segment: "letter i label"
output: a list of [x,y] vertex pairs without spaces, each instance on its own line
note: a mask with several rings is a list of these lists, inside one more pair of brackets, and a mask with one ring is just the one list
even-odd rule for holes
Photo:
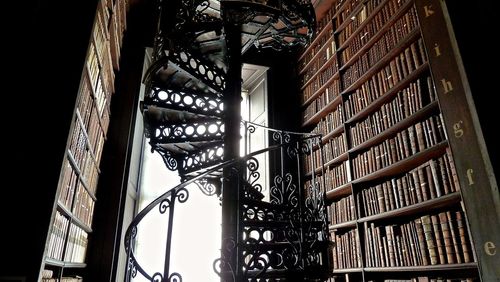
[[435,56],[438,57],[441,55],[441,52],[438,44],[436,43],[434,48]]

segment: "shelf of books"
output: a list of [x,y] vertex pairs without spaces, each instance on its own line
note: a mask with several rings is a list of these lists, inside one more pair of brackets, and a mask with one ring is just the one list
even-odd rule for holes
[[74,274],[77,269],[86,268],[85,260],[88,238],[92,231],[92,222],[94,206],[96,199],[96,189],[100,173],[99,165],[109,123],[109,108],[111,97],[114,91],[114,65],[111,49],[121,49],[121,40],[115,43],[110,39],[110,35],[117,31],[109,31],[114,28],[111,24],[113,20],[109,17],[118,13],[120,18],[114,21],[121,20],[119,32],[124,33],[126,1],[118,1],[104,0],[99,2],[87,53],[86,62],[81,79],[78,97],[68,143],[68,148],[62,169],[59,184],[57,206],[50,234],[47,241],[46,248],[45,268],[42,273],[42,281],[82,281],[82,277]]
[[313,177],[326,195],[331,238],[334,243],[332,250],[333,271],[331,281],[480,281],[480,267],[471,234],[470,219],[463,190],[464,179],[459,179],[457,160],[468,156],[457,154],[450,136],[457,125],[448,124],[441,92],[452,87],[436,78],[424,32],[420,24],[427,8],[417,11],[420,6],[413,0],[332,0],[324,15],[319,15],[317,36],[312,43],[299,57],[297,66],[303,113],[303,129],[322,135],[322,147],[312,151],[303,162],[308,185]]

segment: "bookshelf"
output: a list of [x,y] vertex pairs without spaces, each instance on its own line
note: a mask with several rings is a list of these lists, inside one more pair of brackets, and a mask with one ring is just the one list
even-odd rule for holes
[[[321,148],[317,147],[303,160],[307,186],[313,180],[325,191],[331,236],[333,242],[332,255],[333,271],[331,281],[498,281],[498,269],[494,264],[496,246],[495,235],[486,228],[487,223],[498,229],[498,219],[495,209],[495,183],[489,180],[480,135],[474,130],[474,108],[466,94],[468,85],[461,80],[465,76],[454,54],[453,38],[449,34],[444,3],[433,0],[333,0],[321,2],[317,35],[311,44],[298,57],[299,90],[302,104],[302,129],[322,135]],[[488,220],[480,215],[481,208],[492,215]],[[465,127],[470,134],[465,138]],[[482,203],[486,200],[488,209]]]
[[85,260],[88,241],[93,231],[92,226],[95,201],[97,201],[96,190],[100,172],[99,166],[109,124],[110,112],[110,103],[114,88],[115,70],[119,69],[119,52],[125,27],[126,0],[113,1],[109,0],[103,0],[98,2],[97,8],[84,66],[81,76],[78,96],[74,112],[65,156],[60,175],[54,217],[46,244],[46,248],[42,274],[42,281],[82,281],[86,264]]

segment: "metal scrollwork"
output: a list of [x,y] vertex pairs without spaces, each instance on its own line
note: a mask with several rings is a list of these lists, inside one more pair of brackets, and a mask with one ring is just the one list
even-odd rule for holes
[[247,160],[246,166],[248,170],[247,181],[252,187],[260,192],[262,192],[262,188],[263,189],[261,185],[256,183],[260,178],[260,173],[258,172],[259,166],[258,160],[256,158],[252,157]]
[[211,196],[220,193],[220,185],[221,185],[219,180],[211,179],[207,178],[203,178],[195,182],[195,183],[202,192],[204,194],[207,196]]
[[215,145],[189,153],[183,156],[181,161],[182,165],[178,172],[184,175],[195,171],[215,165],[219,163],[223,160],[224,148],[224,144],[218,144],[220,145]]
[[129,260],[129,268],[131,277],[135,278],[137,275],[137,271],[138,273],[137,268],[135,262],[135,260],[131,257]]
[[296,146],[296,144],[293,144],[289,146],[286,146],[286,150],[287,154],[290,159],[294,159],[296,158],[298,154],[298,150]]
[[174,192],[174,196],[172,196],[180,202],[178,203],[184,203],[188,200],[189,196],[189,193],[187,189],[186,188],[182,188]]
[[159,210],[161,214],[164,214],[171,205],[172,203],[170,199],[166,198],[167,199],[163,199],[159,205]]
[[290,207],[294,207],[294,208],[298,207],[299,203],[298,195],[296,186],[293,182],[293,176],[289,173],[285,173],[284,179],[279,175],[275,176],[274,180],[274,184],[271,188],[271,203],[276,204],[286,204]]
[[167,108],[180,111],[188,111],[191,113],[222,117],[223,103],[221,97],[200,93],[192,93],[192,92],[169,89],[163,86],[157,85],[152,87],[149,95],[145,98],[144,103],[147,106],[151,106],[150,105],[163,108]]
[[151,281],[154,282],[162,282],[163,280],[163,275],[161,273],[157,272],[152,276]]
[[175,272],[171,274],[170,275],[168,278],[168,282],[182,282],[182,277],[179,273]]
[[152,145],[152,151],[157,151],[161,156],[166,166],[169,170],[173,171],[177,170],[178,166],[178,162],[176,158],[173,156],[172,156],[171,152],[158,145]]
[[237,282],[236,281],[235,273],[233,267],[228,261],[228,259],[236,248],[236,241],[232,238],[225,238],[222,243],[221,248],[221,257],[214,260],[213,265],[213,269],[216,274],[220,277],[226,279],[223,281],[228,281],[227,276],[231,277],[233,282]]
[[180,52],[173,52],[169,58],[172,62],[200,80],[208,86],[220,93],[225,89],[225,74],[223,70],[218,68],[212,63],[207,61],[201,57],[198,58],[187,52],[182,51]]
[[254,133],[256,129],[256,127],[254,126],[255,125],[249,124],[247,126],[247,132],[252,133]]
[[216,119],[208,119],[204,121],[186,123],[166,124],[159,124],[155,129],[155,135],[150,137],[153,143],[174,143],[190,141],[194,142],[199,141],[211,141],[219,139],[220,140],[224,134],[224,125],[221,120],[214,118]]

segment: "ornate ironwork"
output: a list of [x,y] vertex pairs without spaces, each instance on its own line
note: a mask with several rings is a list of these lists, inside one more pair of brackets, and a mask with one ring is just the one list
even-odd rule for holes
[[[222,1],[220,10],[218,1],[200,0],[161,1],[159,27],[155,40],[154,61],[145,78],[148,89],[144,102],[146,127],[153,149],[160,153],[167,167],[172,170],[178,169],[184,182],[156,199],[138,214],[127,231],[125,239],[128,256],[128,278],[140,273],[150,281],[182,282],[182,275],[169,270],[170,243],[174,209],[176,202],[182,203],[188,200],[189,193],[185,186],[194,182],[205,195],[220,194],[221,187],[220,174],[222,170],[233,172],[239,186],[234,188],[238,193],[236,213],[239,233],[237,237],[226,239],[222,242],[221,257],[213,264],[223,281],[263,281],[261,277],[281,277],[275,271],[299,271],[303,274],[313,266],[321,265],[324,255],[324,242],[329,240],[324,209],[324,193],[319,191],[314,178],[306,197],[302,196],[302,179],[299,156],[311,153],[313,144],[310,140],[301,148],[302,139],[311,139],[311,135],[262,127],[271,134],[275,145],[237,160],[224,161],[224,125],[220,118],[228,117],[224,113],[222,93],[226,86],[226,67],[211,57],[209,52],[226,51],[223,44],[213,47],[212,51],[200,50],[204,42],[225,39],[229,42],[241,42],[239,31],[222,35],[222,22],[229,31],[236,25],[252,25],[258,29],[257,33],[249,34],[242,27],[244,37],[250,38],[243,47],[243,52],[252,44],[260,48],[270,47],[278,50],[299,44],[305,44],[311,39],[315,21],[313,8],[307,0],[270,0]],[[135,259],[132,247],[137,236],[137,226],[152,209],[169,216],[164,270],[149,276]],[[258,160],[253,156],[271,151],[278,155],[280,171],[273,175],[271,185],[261,178]],[[261,125],[244,122],[246,139]],[[263,190],[270,194],[270,202],[263,201]],[[233,264],[235,256],[239,264]]]
[[299,204],[299,196],[297,192],[297,187],[293,181],[293,177],[291,173],[286,173],[284,177],[280,175],[276,175],[274,179],[274,185],[270,188],[271,203],[279,205],[287,205],[291,208],[298,208]]
[[[224,21],[230,24],[243,25],[244,36],[251,38],[243,47],[243,53],[250,48],[252,44],[258,48],[272,48],[279,51],[288,48],[299,45],[303,46],[309,43],[314,35],[315,23],[316,22],[314,9],[309,1],[296,0],[280,1],[268,1],[247,0],[243,1],[224,1],[222,8],[222,16]],[[258,27],[258,31],[254,32],[249,32],[254,29],[250,28],[246,31],[245,24],[254,27]]]
[[[222,278],[224,282],[231,282],[229,281],[237,282],[236,277],[235,268],[234,270],[229,262],[228,264],[229,258],[233,254],[237,248],[237,244],[234,238],[223,238],[221,246],[221,257],[216,259],[213,263],[213,268],[214,272],[218,274]],[[228,280],[229,277],[232,280]]]
[[181,166],[179,169],[180,175],[185,175],[190,173],[195,172],[201,169],[206,169],[218,164],[222,162],[224,153],[224,145],[219,143],[218,145],[211,145],[206,148],[187,153],[182,157],[181,162]]
[[[163,29],[169,32],[165,34],[171,40],[171,46],[175,46],[178,48],[184,48],[188,47],[194,43],[196,38],[202,34],[214,31],[220,34],[222,26],[222,21],[220,17],[220,13],[219,8],[211,5],[217,1],[199,0],[181,0],[176,2],[178,6],[171,7],[172,1],[164,1],[164,5],[162,9],[171,10],[173,11],[165,16],[162,22],[164,22]],[[171,28],[172,22],[170,18],[174,18],[175,20]]]
[[212,63],[201,57],[196,57],[192,54],[185,51],[174,51],[169,53],[169,59],[176,67],[180,68],[199,80],[219,93],[222,93],[225,87],[225,75],[224,71],[216,66]]
[[207,178],[203,178],[203,179],[196,181],[195,183],[199,188],[202,192],[204,194],[208,196],[217,195],[215,194],[220,195],[221,190],[221,183],[220,179]]
[[161,156],[166,166],[169,170],[174,171],[178,169],[178,164],[179,162],[177,158],[173,156],[171,152],[167,150],[163,147],[157,144],[151,144],[151,152],[157,151]]
[[222,117],[223,107],[223,103],[221,98],[203,94],[199,94],[185,90],[181,91],[177,91],[172,89],[167,89],[163,87],[153,86],[150,93],[144,100],[145,106],[157,106],[155,107],[170,109],[178,111],[187,111],[191,113],[208,116]]
[[211,141],[222,140],[224,133],[224,125],[220,119],[216,118],[207,118],[203,119],[199,118],[190,122],[176,122],[178,123],[168,122],[160,123],[155,126],[153,122],[150,122],[151,131],[155,131],[153,136],[150,132],[151,143],[155,144],[178,143],[190,141],[190,142]]

